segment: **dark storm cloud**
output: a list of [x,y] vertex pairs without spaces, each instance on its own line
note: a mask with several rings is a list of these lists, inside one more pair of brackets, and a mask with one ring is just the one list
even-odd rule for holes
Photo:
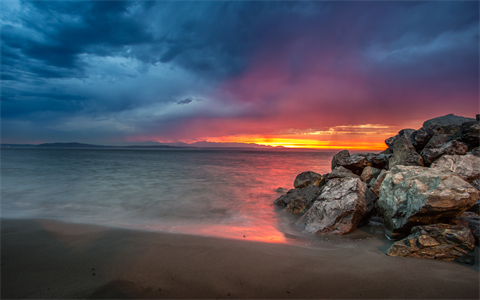
[[[360,79],[370,95],[369,102],[379,109],[389,109],[401,98],[412,98],[413,93],[421,93],[444,104],[447,100],[442,95],[463,93],[478,94],[478,2],[441,1],[413,2],[368,1],[364,2],[288,1],[275,2],[265,1],[143,1],[44,1],[20,2],[8,1],[3,3],[1,39],[2,120],[22,121],[22,128],[44,126],[55,137],[62,122],[70,125],[62,127],[83,136],[89,128],[88,120],[104,129],[102,136],[150,135],[156,132],[176,132],[190,118],[202,119],[243,118],[251,120],[282,114],[279,92],[266,91],[260,94],[251,86],[258,81],[275,81],[280,74],[288,79],[274,89],[288,88],[301,94],[300,84],[317,77],[355,81]],[[3,137],[18,135],[18,130],[11,130],[12,122],[2,125]],[[356,110],[348,111],[344,103],[337,101],[346,114],[358,114]],[[256,100],[255,106],[243,107],[241,102]],[[178,113],[170,104],[185,104]],[[192,95],[197,95],[205,100],[197,103]],[[217,88],[225,92],[218,97]],[[315,94],[325,98],[318,89]]]

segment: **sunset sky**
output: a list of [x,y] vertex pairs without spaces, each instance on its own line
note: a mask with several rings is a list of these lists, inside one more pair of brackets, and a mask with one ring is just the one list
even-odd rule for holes
[[325,148],[376,149],[385,148],[384,139],[404,128],[420,128],[424,120],[451,113],[473,118],[479,111],[479,3],[475,1],[429,1],[425,2],[355,1],[301,1],[156,2],[72,1],[1,1],[1,143],[79,142],[102,144],[141,143],[149,140],[167,143],[200,141],[256,143],[267,145]]

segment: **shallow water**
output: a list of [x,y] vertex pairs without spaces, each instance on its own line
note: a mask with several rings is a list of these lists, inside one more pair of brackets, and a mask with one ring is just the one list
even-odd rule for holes
[[[301,243],[310,245],[319,241],[328,242],[336,237],[307,236],[299,232],[292,225],[297,217],[282,211],[273,205],[273,201],[283,194],[276,191],[279,187],[290,189],[297,174],[308,170],[323,174],[329,172],[331,159],[335,152],[256,151],[242,150],[162,150],[102,149],[13,149],[3,148],[1,152],[1,216],[9,218],[49,218],[72,222],[149,230],[286,243]],[[358,232],[347,239],[363,239],[377,233],[370,231],[364,234]]]

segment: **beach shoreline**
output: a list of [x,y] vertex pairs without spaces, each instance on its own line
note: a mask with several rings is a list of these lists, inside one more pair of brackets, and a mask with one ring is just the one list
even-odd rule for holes
[[44,299],[63,298],[97,298],[136,299],[140,298],[215,299],[241,298],[260,299],[270,298],[283,299],[353,298],[372,299],[397,298],[436,298],[479,299],[479,280],[478,247],[476,247],[477,262],[472,266],[443,261],[415,258],[388,257],[380,249],[383,243],[380,239],[365,239],[357,241],[333,241],[314,248],[302,247],[290,245],[178,234],[116,229],[93,225],[71,224],[58,221],[39,219],[1,219],[1,299],[30,298]]

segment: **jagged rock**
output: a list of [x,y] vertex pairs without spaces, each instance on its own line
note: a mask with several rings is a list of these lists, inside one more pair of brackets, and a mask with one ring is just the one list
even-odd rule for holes
[[364,168],[360,177],[360,179],[367,184],[368,187],[370,185],[368,183],[371,182],[371,179],[376,179],[381,172],[382,170],[369,166],[368,166]]
[[411,257],[415,257],[453,261],[470,264],[474,264],[475,259],[474,248],[474,238],[470,230],[464,227],[445,224],[432,224],[434,225],[418,226],[413,227],[410,235],[403,239],[394,243],[386,254],[390,256]]
[[413,129],[403,129],[398,132],[398,134],[385,140],[385,142],[389,148],[392,148],[395,140],[397,137],[401,137],[409,139],[410,135],[417,130]]
[[[475,214],[480,214],[480,195],[479,198],[475,204],[466,211],[477,213]],[[479,179],[472,181],[471,185],[479,191],[480,191],[480,179]]]
[[325,177],[320,174],[310,171],[306,171],[308,172],[303,172],[296,176],[294,183],[294,187],[297,188],[302,188],[311,185],[315,185],[321,187],[326,183],[326,181]]
[[464,155],[468,150],[468,146],[461,142],[456,140],[452,140],[441,145],[437,148],[431,148],[427,149],[427,146],[422,152],[422,157],[426,166],[428,166],[443,155],[447,154],[448,155]]
[[435,133],[429,140],[420,154],[423,155],[424,151],[431,149],[440,147],[441,145],[449,141],[449,138],[447,134],[441,133]]
[[480,157],[472,155],[443,155],[431,165],[431,168],[442,170],[448,172],[454,172],[460,175],[465,181],[471,182],[477,179],[480,179]]
[[337,166],[332,172],[327,175],[327,179],[330,180],[336,178],[359,178],[359,176],[353,173],[349,170],[341,166]]
[[287,192],[287,194],[280,197],[274,201],[274,204],[284,207],[286,211],[297,213],[301,213],[310,207],[315,200],[321,192],[321,188],[315,185],[310,185],[300,189],[292,189]]
[[424,122],[422,128],[414,132],[410,136],[410,140],[412,144],[415,148],[417,152],[421,152],[433,135],[438,134],[446,134],[447,136],[451,136],[457,134],[461,132],[461,125],[466,122],[470,122],[475,121],[475,119],[458,116],[452,114],[448,114],[450,115],[443,116],[428,120]]
[[455,173],[423,167],[396,165],[386,176],[380,188],[378,205],[385,219],[385,233],[387,237],[396,239],[405,236],[413,226],[417,225],[438,223],[453,218],[462,213],[472,206],[478,198],[479,192]]
[[480,133],[480,122],[476,121],[476,122],[471,121],[473,122],[466,122],[461,125],[461,141],[468,145],[469,149],[473,149],[474,148],[479,147]]
[[349,170],[358,175],[360,175],[365,167],[371,165],[371,164],[366,158],[366,154],[360,153],[356,154],[354,154],[347,157],[342,158],[337,161],[337,165],[338,165],[342,166]]
[[393,150],[392,152],[391,148],[388,148],[379,153],[380,154],[388,155],[389,154],[393,154]]
[[351,156],[348,150],[342,150],[333,156],[331,164],[331,169],[334,170],[338,165],[337,161],[343,158]]
[[371,189],[367,188],[365,192],[366,211],[362,218],[359,225],[363,225],[369,223],[370,219],[376,214],[378,214],[378,207],[376,203],[378,199],[378,197]]
[[480,217],[478,213],[470,212],[466,211],[468,212],[465,212],[461,215],[456,218],[466,223],[466,227],[470,228],[471,232],[475,239],[475,244],[479,246],[480,239],[479,241],[480,227]]
[[388,167],[389,156],[385,155],[387,154],[382,154],[368,153],[365,157],[372,167],[379,169],[383,169],[387,167]]
[[475,156],[480,157],[480,148],[478,147],[476,148],[474,148],[471,153],[471,154]]
[[414,166],[424,166],[423,158],[415,151],[415,149],[409,140],[403,137],[396,138],[392,147],[393,152],[393,156],[389,159],[389,167],[390,169],[397,165]]
[[359,223],[366,211],[366,204],[365,197],[366,185],[358,178],[336,178],[329,181],[324,187],[320,195],[309,210],[301,217],[297,221],[295,225],[304,232],[325,234],[329,233],[342,235],[349,232],[358,226]]
[[381,172],[376,179],[376,180],[371,187],[371,189],[375,194],[378,198],[379,194],[379,191],[382,183],[389,171],[383,170]]

